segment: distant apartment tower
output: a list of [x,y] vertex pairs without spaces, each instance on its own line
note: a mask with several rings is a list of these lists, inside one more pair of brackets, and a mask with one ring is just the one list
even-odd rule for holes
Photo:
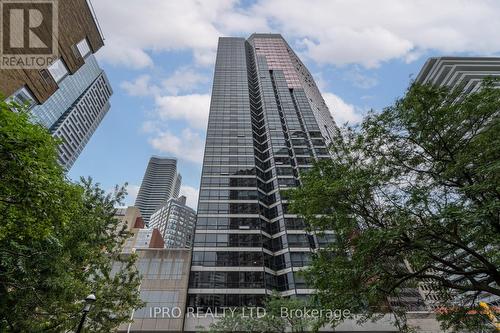
[[[422,84],[431,84],[452,89],[460,87],[465,94],[476,92],[481,86],[481,81],[487,77],[500,78],[500,57],[434,57],[428,59],[416,78],[416,82]],[[419,289],[425,300],[426,304],[433,308],[441,306],[439,290],[435,289],[430,280],[429,283],[420,283]],[[494,295],[489,293],[484,292],[476,296],[477,302],[482,301],[495,306],[500,306],[500,297]],[[458,303],[461,300],[458,297],[453,300]],[[455,282],[459,281],[461,277],[457,276]],[[497,88],[500,84],[496,83]]]
[[192,246],[194,234],[194,229],[196,221],[196,212],[191,208],[186,205],[186,196],[182,196],[176,199],[172,198],[161,208],[151,215],[149,223],[149,228],[157,228],[160,232],[164,239],[166,248],[191,248]]
[[306,231],[305,221],[289,212],[285,190],[300,185],[299,173],[312,167],[313,161],[331,158],[327,146],[336,129],[333,119],[310,73],[280,34],[254,34],[248,39],[227,37],[219,38],[201,181],[188,299],[188,305],[206,309],[227,306],[253,306],[261,304],[265,296],[276,290],[284,296],[306,297],[312,292],[298,272],[310,263],[311,253],[331,240],[331,234],[320,237]]
[[177,160],[174,158],[166,158],[154,156],[151,157],[146,170],[134,205],[139,208],[145,223],[148,227],[151,215],[167,203],[169,199],[179,197],[182,176],[177,171]]
[[454,88],[463,85],[464,92],[468,93],[476,91],[480,86],[480,82],[488,76],[496,77],[500,77],[500,57],[434,57],[428,59],[417,76],[416,81],[418,83],[425,84],[429,83],[439,86],[445,86],[450,88]]
[[59,30],[58,41],[60,57],[53,62],[48,68],[36,69],[0,69],[0,92],[6,96],[8,100],[13,100],[21,104],[27,104],[30,110],[32,120],[45,126],[53,136],[62,139],[62,143],[59,147],[59,162],[65,169],[69,170],[98,126],[110,107],[109,100],[112,90],[104,72],[98,65],[93,54],[103,46],[103,40],[95,16],[86,0],[69,0],[67,1],[58,1],[58,16]]

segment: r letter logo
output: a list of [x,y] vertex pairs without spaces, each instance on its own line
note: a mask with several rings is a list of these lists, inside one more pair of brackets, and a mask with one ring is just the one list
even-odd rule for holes
[[57,0],[0,0],[1,27],[0,40],[0,68],[5,69],[38,69],[47,68],[58,56],[58,8]]

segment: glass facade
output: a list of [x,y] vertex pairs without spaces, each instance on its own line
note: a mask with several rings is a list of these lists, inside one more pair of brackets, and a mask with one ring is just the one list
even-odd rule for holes
[[109,100],[112,94],[112,90],[109,82],[104,72],[100,72],[102,73],[97,77],[74,103],[59,118],[52,126],[50,130],[55,137],[59,138],[63,141],[58,147],[58,159],[60,163],[66,170],[70,169],[80,154],[110,108]]
[[298,272],[310,263],[311,254],[315,249],[328,243],[331,237],[318,237],[305,231],[305,222],[289,212],[285,191],[300,184],[300,172],[306,171],[314,160],[331,158],[327,149],[330,135],[336,126],[310,74],[282,37],[276,34],[254,34],[248,39],[227,37],[219,39],[202,174],[187,305],[199,307],[242,306],[260,305],[265,296],[278,289],[283,295],[306,295],[311,292]]
[[58,84],[59,88],[49,99],[42,104],[34,106],[31,110],[31,113],[33,121],[37,122],[48,128],[52,128],[54,125],[60,118],[104,71],[100,68],[94,55],[89,55],[85,60],[85,64],[74,74],[65,76]]

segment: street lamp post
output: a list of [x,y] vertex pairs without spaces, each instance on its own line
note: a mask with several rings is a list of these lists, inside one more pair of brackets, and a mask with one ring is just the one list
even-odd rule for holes
[[81,320],[77,329],[76,333],[80,333],[82,329],[87,315],[90,310],[92,305],[95,301],[96,300],[96,296],[93,294],[89,294],[85,299],[85,305],[82,311],[83,313]]

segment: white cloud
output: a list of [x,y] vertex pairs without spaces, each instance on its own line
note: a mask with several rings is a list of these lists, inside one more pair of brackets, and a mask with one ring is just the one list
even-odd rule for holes
[[[381,61],[386,61],[404,55],[412,50],[413,44],[409,41],[396,35],[390,31],[379,27],[367,28],[360,30],[344,27],[335,27],[330,29],[325,35],[319,36],[319,41],[316,42],[306,38],[303,41],[307,48],[307,56],[319,63],[328,64],[342,65],[354,63],[361,64],[368,68],[378,67]],[[365,52],[369,49],[369,55]]]
[[314,73],[313,76],[315,82],[320,92],[327,90],[328,86],[328,81],[326,80],[321,72],[316,72],[318,73]]
[[195,62],[197,65],[204,66],[211,66],[215,65],[216,57],[216,50],[217,49],[213,48],[212,49],[204,50],[194,50],[194,56]]
[[106,39],[106,44],[100,56],[103,60],[113,64],[123,65],[133,68],[144,68],[152,65],[152,59],[143,51],[152,51],[156,52],[176,50],[185,50],[192,51],[199,64],[210,64],[214,61],[212,57],[217,45],[218,37],[232,33],[262,30],[269,30],[264,19],[238,9],[239,1],[235,0],[215,0],[207,1],[191,0],[175,1],[153,0],[120,0],[119,6],[115,0],[100,0],[93,3]]
[[350,82],[356,87],[364,89],[369,89],[378,85],[378,81],[377,78],[370,76],[361,73],[360,69],[356,69],[346,73],[345,79]]
[[[187,121],[189,125],[195,128],[205,129],[207,125],[210,102],[210,94],[195,94],[177,95],[177,93],[192,90],[209,79],[191,69],[181,68],[173,73],[173,74],[162,82],[163,89],[152,83],[151,75],[142,75],[131,81],[125,81],[121,82],[120,87],[126,91],[130,96],[152,96],[154,100],[153,120],[149,120],[143,123],[142,127],[142,131],[146,133],[154,132],[158,128],[157,120],[183,120]],[[174,95],[164,95],[165,91]]]
[[208,119],[210,100],[210,95],[206,94],[189,94],[191,95],[169,96],[159,96],[155,98],[155,103],[157,108],[156,112],[160,119],[164,120],[175,119],[182,119],[187,121],[192,126],[196,128],[205,129],[207,125]]
[[187,200],[187,206],[188,206],[196,210],[197,210],[198,198],[199,193],[199,189],[186,185],[181,185],[180,191],[180,195],[182,195],[186,196]]
[[171,154],[179,159],[202,164],[204,148],[204,141],[198,133],[186,128],[182,131],[181,136],[177,136],[169,131],[159,131],[156,136],[150,138],[149,142],[153,148],[161,152]]
[[148,75],[142,75],[138,77],[133,81],[125,81],[121,82],[120,87],[126,91],[130,96],[144,96],[157,95],[160,91],[159,87],[151,84],[151,77]]
[[439,0],[377,0],[257,0],[256,4],[244,7],[239,0],[215,0],[207,1],[191,0],[175,1],[153,0],[121,0],[118,7],[115,0],[98,0],[94,5],[106,38],[106,46],[100,52],[100,57],[109,63],[138,68],[152,66],[153,62],[148,52],[161,52],[175,50],[191,51],[196,62],[203,65],[213,65],[218,36],[247,36],[255,31],[266,32],[274,31],[283,33],[293,45],[293,41],[303,41],[306,55],[318,63],[340,65],[353,63],[375,68],[382,62],[394,59],[413,61],[432,49],[442,53],[467,52],[478,54],[492,54],[500,51],[500,40],[497,33],[500,29],[500,2],[489,0]]
[[140,187],[139,185],[129,184],[127,187],[127,191],[128,193],[124,201],[125,202],[125,206],[131,206],[135,204],[135,201],[139,191]]
[[259,0],[254,9],[255,13],[273,23],[277,30],[285,34],[289,39],[294,38],[304,42],[306,55],[318,63],[341,65],[353,63],[369,67],[377,67],[382,62],[394,59],[402,59],[406,61],[412,61],[424,54],[428,50],[432,49],[442,53],[467,52],[478,54],[489,54],[500,51],[500,40],[497,33],[500,29],[500,21],[498,17],[500,10],[500,2],[487,0],[466,1],[462,0],[442,0],[438,1],[426,0],[380,0],[376,1],[364,0]]
[[183,67],[178,69],[169,77],[162,82],[163,87],[165,88],[168,93],[176,95],[180,93],[189,92],[191,91],[201,84],[205,83],[209,80],[206,76],[202,75],[194,70],[190,68]]
[[160,126],[157,121],[151,120],[146,120],[148,121],[144,121],[141,127],[141,132],[149,134],[153,133],[157,133],[161,130],[160,127]]
[[139,69],[153,66],[153,61],[149,55],[142,49],[138,47],[129,46],[125,43],[115,42],[113,41],[109,43],[99,51],[98,56],[99,60],[108,62],[114,65],[120,65],[134,69]]
[[193,69],[188,67],[181,67],[173,72],[170,76],[162,80],[159,85],[151,83],[152,80],[151,75],[146,74],[140,75],[131,81],[124,81],[120,83],[120,87],[126,91],[131,96],[159,96],[163,94],[176,95],[182,93],[191,92],[202,84],[208,82],[208,77]]
[[354,106],[345,102],[338,96],[332,93],[324,93],[322,94],[329,109],[336,123],[339,125],[343,124],[347,122],[352,125],[358,123],[362,120],[362,115],[360,115]]

